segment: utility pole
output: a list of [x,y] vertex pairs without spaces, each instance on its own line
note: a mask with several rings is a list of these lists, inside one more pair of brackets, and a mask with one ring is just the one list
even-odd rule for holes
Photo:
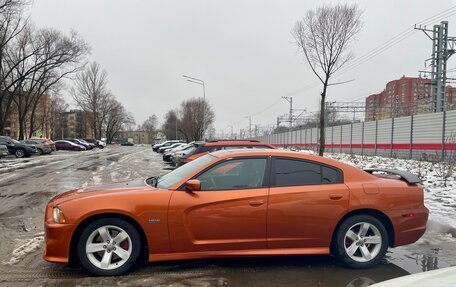
[[231,128],[231,137],[229,138],[233,139],[234,138],[233,135],[233,125],[228,126]]
[[431,74],[431,101],[433,106],[432,108],[434,112],[442,112],[445,108],[445,89],[447,77],[446,78],[447,62],[448,60],[455,52],[456,37],[448,37],[448,21],[443,21],[438,25],[434,25],[432,30],[426,28],[426,26],[422,27],[421,25],[417,26],[415,24],[415,29],[423,31],[432,42],[431,70],[431,72],[425,72]]
[[293,97],[291,97],[283,96],[282,98],[289,102],[290,106],[289,111],[289,117],[290,131],[293,125]]
[[249,119],[249,136],[251,139],[252,135],[251,122],[251,116],[247,116],[245,117]]

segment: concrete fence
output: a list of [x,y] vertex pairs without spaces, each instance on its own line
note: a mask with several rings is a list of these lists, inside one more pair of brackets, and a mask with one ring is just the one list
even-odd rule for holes
[[[380,120],[329,127],[325,129],[326,142],[325,147],[328,152],[350,153],[364,155],[377,155],[389,157],[421,159],[424,155],[446,158],[456,150],[456,110],[451,111]],[[309,128],[298,130],[261,136],[255,139],[278,146],[289,147],[295,147],[318,150],[319,128]]]

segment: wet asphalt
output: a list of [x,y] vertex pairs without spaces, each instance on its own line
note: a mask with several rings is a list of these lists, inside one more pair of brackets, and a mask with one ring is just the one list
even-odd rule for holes
[[417,243],[403,247],[390,249],[385,259],[379,266],[368,270],[352,270],[339,265],[331,256],[282,256],[263,258],[220,259],[196,260],[173,262],[151,263],[128,275],[108,278],[91,276],[78,266],[68,266],[49,263],[42,260],[44,207],[50,197],[67,190],[93,184],[163,175],[171,169],[162,162],[160,155],[152,152],[150,146],[137,146],[131,147],[111,146],[106,149],[82,152],[57,152],[52,155],[31,158],[26,160],[23,168],[14,169],[15,158],[0,159],[0,166],[9,164],[14,167],[5,172],[0,172],[0,286],[320,286],[365,286],[404,275],[456,265],[456,241],[453,235],[440,233],[432,228]]

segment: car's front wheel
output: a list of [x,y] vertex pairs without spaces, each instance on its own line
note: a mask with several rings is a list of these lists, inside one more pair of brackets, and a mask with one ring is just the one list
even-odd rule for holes
[[83,267],[91,273],[98,276],[105,276],[120,275],[132,270],[137,264],[139,260],[141,251],[141,239],[139,234],[135,227],[125,220],[117,218],[105,218],[90,223],[82,232],[77,249],[79,259]]
[[345,220],[340,226],[336,234],[334,248],[335,255],[344,264],[352,268],[360,268],[360,269],[373,267],[379,263],[386,253],[389,245],[387,230],[381,221],[369,215],[355,215]]
[[15,155],[17,158],[21,158],[25,157],[26,153],[24,149],[20,148],[18,149],[16,149],[15,154]]

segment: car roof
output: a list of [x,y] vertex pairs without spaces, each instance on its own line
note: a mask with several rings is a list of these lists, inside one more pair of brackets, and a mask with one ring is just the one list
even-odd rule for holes
[[324,157],[303,152],[290,151],[278,149],[233,149],[231,150],[222,150],[210,153],[212,155],[220,159],[235,157],[252,156],[261,156],[284,157],[294,158],[307,160],[320,163],[339,168],[344,172],[345,179],[350,180],[357,180],[362,179],[366,180],[373,179],[377,179],[376,176],[363,171],[362,170],[339,161]]
[[267,146],[272,146],[268,144],[263,142],[246,140],[233,140],[235,141],[227,140],[222,140],[220,141],[209,141],[205,142],[204,146],[262,146],[260,145]]

